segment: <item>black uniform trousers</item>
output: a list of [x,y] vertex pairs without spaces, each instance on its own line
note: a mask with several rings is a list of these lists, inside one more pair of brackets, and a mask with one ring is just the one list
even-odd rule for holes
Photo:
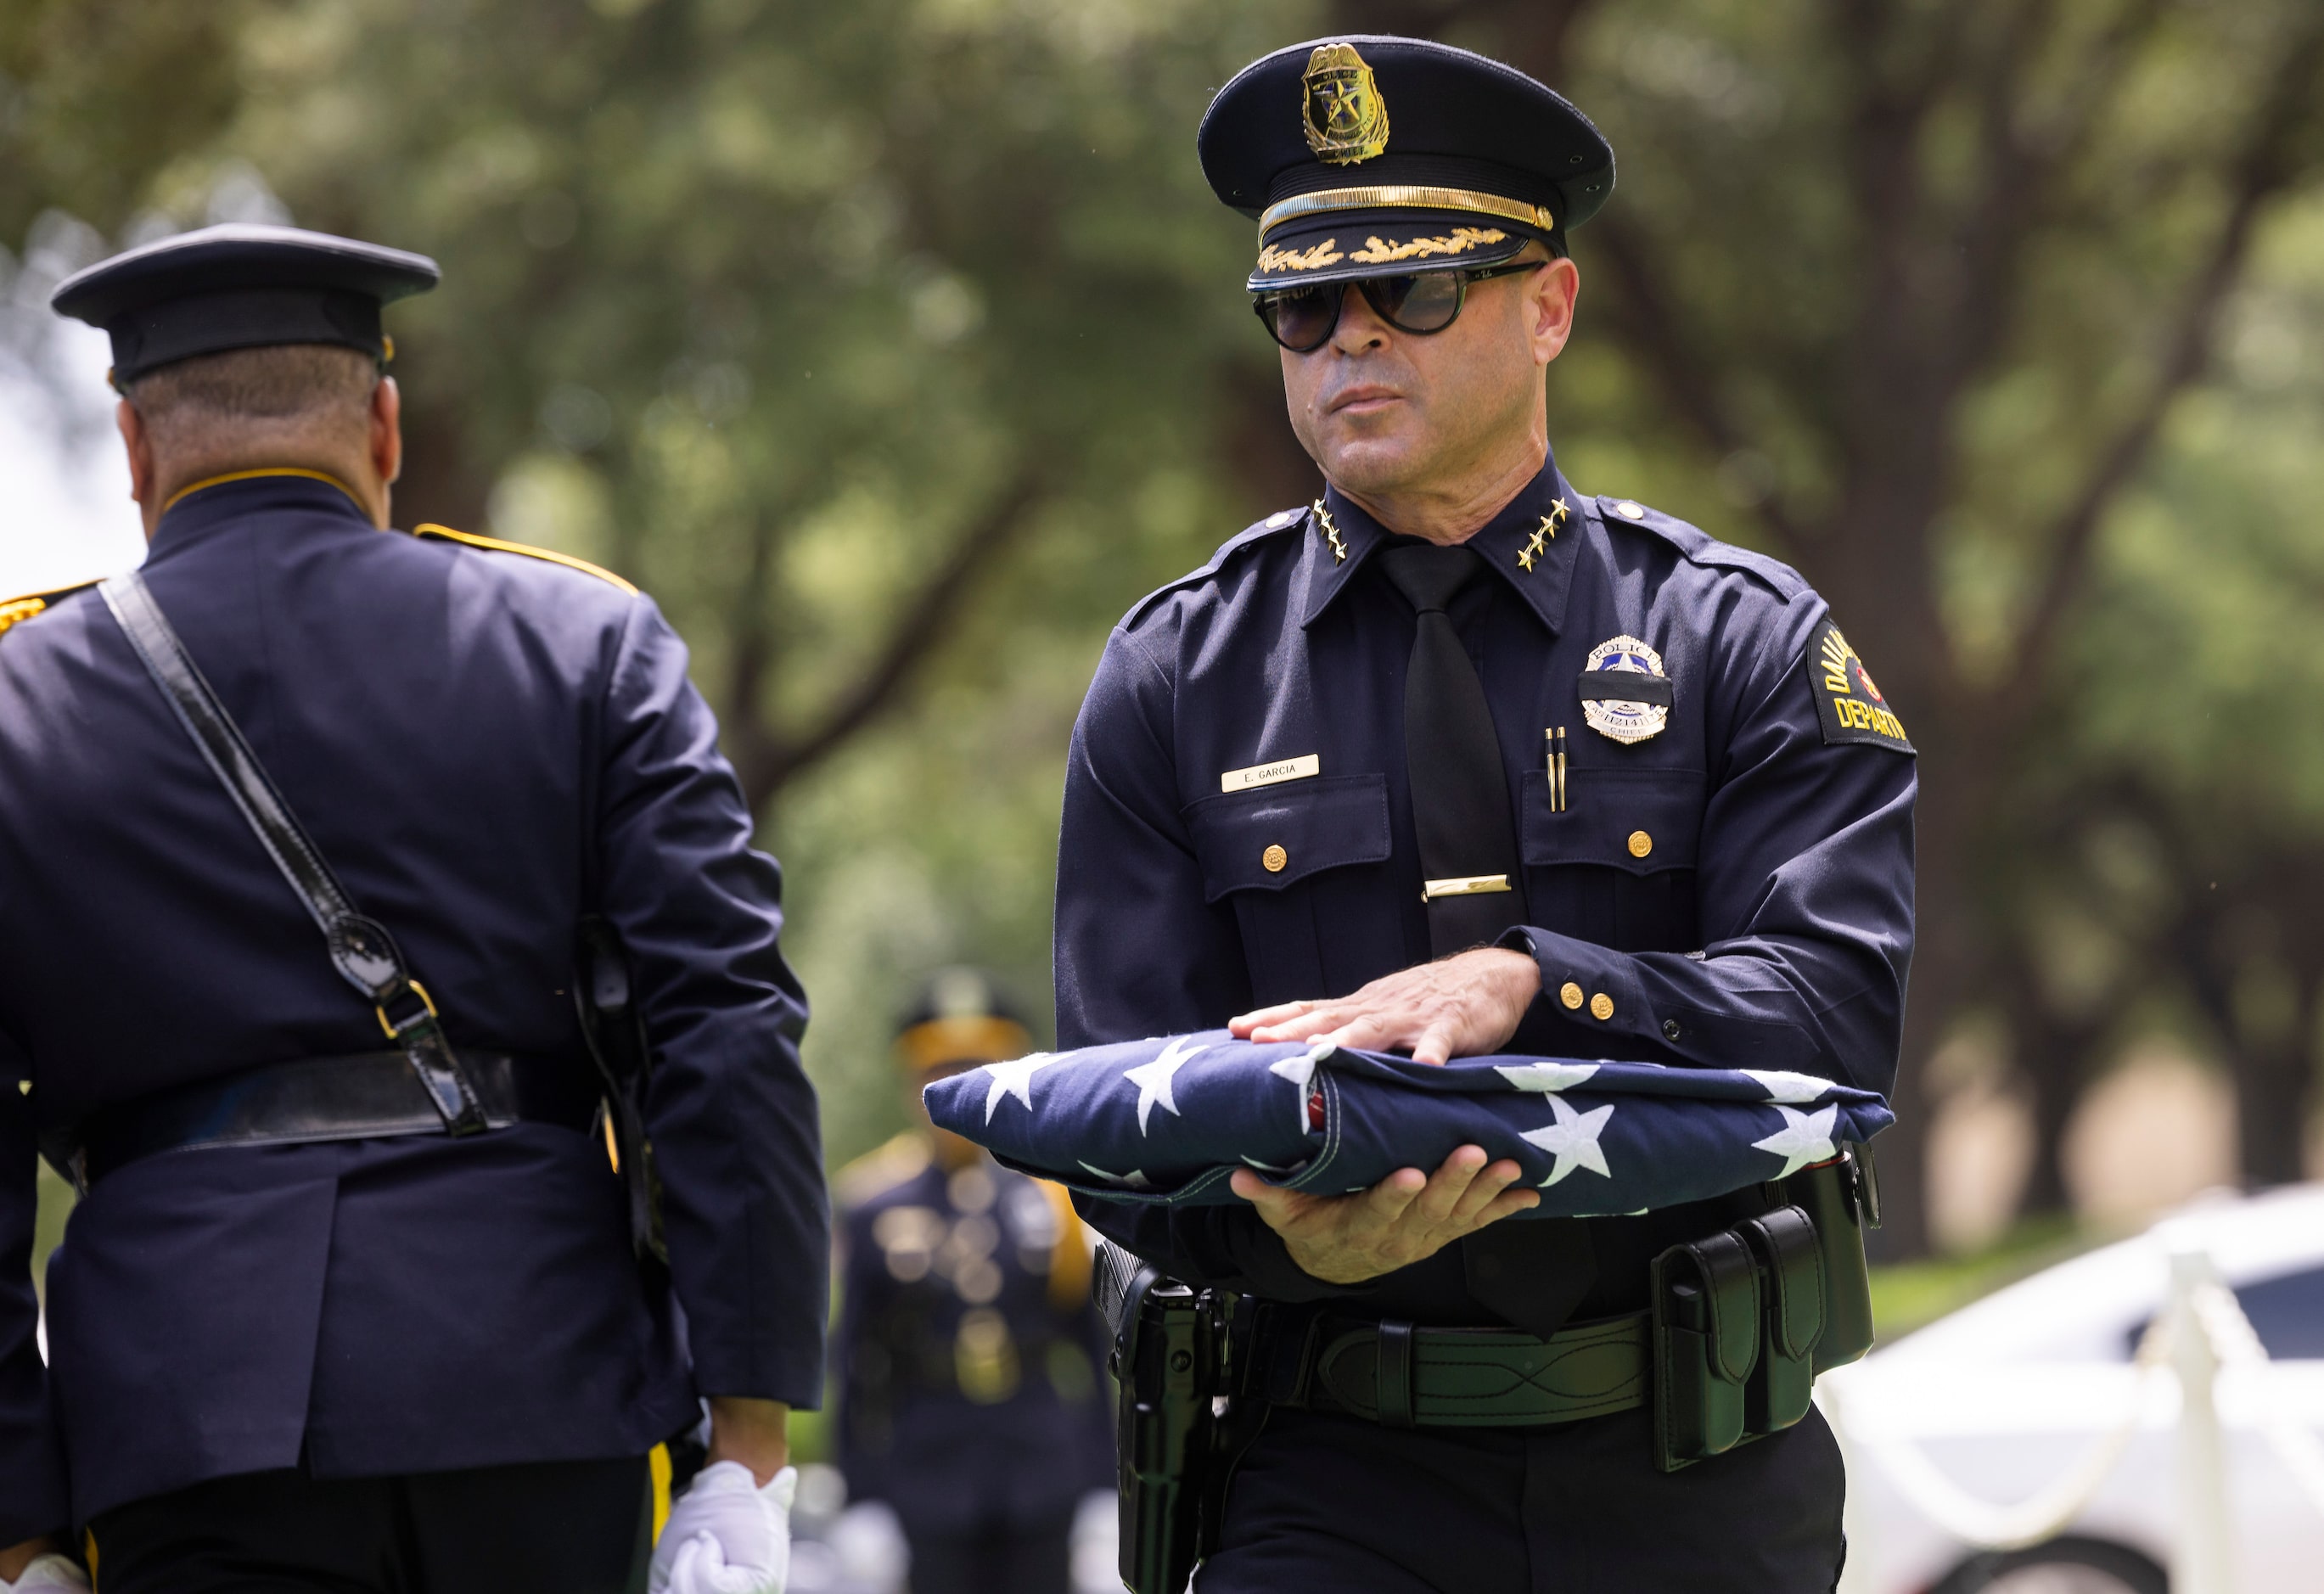
[[90,1526],[97,1588],[106,1594],[514,1594],[521,1589],[574,1594],[635,1594],[644,1589],[652,1530],[649,1462],[639,1459],[538,1463],[377,1478],[315,1479],[296,1469],[231,1475],[102,1513]]
[[1649,1412],[1639,1410],[1538,1430],[1388,1429],[1351,1417],[1277,1408],[1231,1481],[1218,1550],[1195,1574],[1194,1594],[1277,1594],[1294,1589],[1360,1594],[1824,1594],[1836,1588],[1845,1552],[1840,1518],[1845,1478],[1836,1441],[1818,1411],[1788,1430],[1668,1475],[1652,1461]]
[[1071,1594],[1071,1516],[1047,1524],[1029,1525],[997,1525],[977,1532],[935,1534],[907,1531],[911,1555],[910,1594]]

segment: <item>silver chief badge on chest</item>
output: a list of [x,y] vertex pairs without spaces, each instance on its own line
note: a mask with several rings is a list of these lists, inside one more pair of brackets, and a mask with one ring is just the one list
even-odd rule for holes
[[[1674,697],[1661,656],[1641,640],[1624,634],[1600,645],[1590,653],[1580,684],[1583,718],[1590,728],[1616,742],[1629,744],[1647,740],[1666,729]],[[1643,680],[1615,682],[1603,678],[1610,674],[1640,676]]]

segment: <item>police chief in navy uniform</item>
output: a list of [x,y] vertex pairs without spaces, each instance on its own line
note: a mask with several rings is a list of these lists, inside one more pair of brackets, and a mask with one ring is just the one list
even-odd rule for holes
[[[397,940],[464,1069],[503,1081],[501,1128],[343,1139],[348,1081],[384,1082],[428,1113],[417,1071],[379,1070],[386,1017],[343,982],[316,925],[149,675],[105,594],[50,594],[8,605],[0,672],[0,1578],[80,1525],[104,1589],[619,1590],[643,1584],[654,1448],[710,1412],[712,1460],[728,1467],[726,1548],[775,1556],[788,1407],[818,1401],[829,1241],[815,1098],[798,1060],[807,1006],[779,948],[779,889],[674,632],[634,587],[578,561],[455,533],[388,530],[401,444],[380,306],[437,281],[427,259],[291,229],[226,227],[180,236],[95,266],[59,289],[57,307],[110,330],[150,594],[353,902]],[[658,1162],[668,1268],[640,1249],[595,1114],[601,1092],[575,1005],[576,927],[592,915],[619,933],[653,1061],[641,1110]],[[27,1267],[37,1132],[73,1149],[90,1184],[50,1266],[45,1372]],[[300,1114],[249,1090],[316,1058]],[[289,1143],[199,1145],[189,1110]]]
[[[1589,496],[1563,476],[1548,447],[1545,378],[1573,331],[1579,274],[1566,240],[1611,193],[1612,151],[1568,102],[1501,63],[1422,41],[1361,37],[1293,46],[1249,66],[1215,97],[1198,143],[1213,189],[1260,226],[1254,307],[1278,343],[1290,422],[1328,484],[1317,502],[1252,525],[1200,569],[1137,604],[1111,635],[1074,735],[1064,808],[1056,943],[1060,1044],[1071,1046],[1230,1025],[1240,1037],[1407,1049],[1424,1061],[1499,1051],[1803,1071],[1885,1092],[1895,1070],[1912,931],[1912,747],[1823,603],[1794,571],[1627,498]],[[1842,1562],[1840,1456],[1820,1416],[1676,1471],[1657,1470],[1646,1408],[1529,1427],[1382,1426],[1293,1380],[1240,1458],[1196,1589],[1216,1594],[1312,1587],[1380,1592],[1829,1589]],[[1174,1276],[1296,1310],[1379,1322],[1380,1357],[1430,1328],[1510,1327],[1536,1336],[1646,1307],[1649,1260],[1729,1221],[1721,1202],[1621,1218],[1507,1221],[1538,1200],[1476,1147],[1343,1197],[1292,1193],[1239,1172],[1245,1208],[1082,1207],[1095,1226]]]
[[1111,1402],[1101,1394],[1106,1333],[1090,1298],[1090,1241],[1061,1187],[1002,1167],[979,1146],[927,1123],[918,1089],[931,1080],[1029,1053],[1032,1037],[986,974],[958,967],[935,975],[902,1026],[895,1046],[921,1123],[840,1172],[842,1304],[833,1347],[837,1385],[836,1451],[853,1500],[881,1500],[894,1511],[910,1546],[912,1594],[1066,1594],[1071,1585],[1071,1534],[1081,1500],[1112,1486]]

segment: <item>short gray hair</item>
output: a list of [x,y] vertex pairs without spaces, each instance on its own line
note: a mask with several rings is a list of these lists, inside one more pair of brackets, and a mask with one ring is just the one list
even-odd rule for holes
[[294,344],[252,347],[196,356],[160,367],[132,382],[125,395],[144,423],[157,453],[171,456],[206,455],[243,443],[331,438],[361,431],[381,375],[374,359],[361,351],[332,345]]

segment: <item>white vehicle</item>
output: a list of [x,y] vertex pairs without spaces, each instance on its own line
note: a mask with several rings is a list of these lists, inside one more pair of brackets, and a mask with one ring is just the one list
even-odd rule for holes
[[[2324,1590],[2324,1508],[2262,1430],[2264,1411],[2313,1433],[2324,1430],[2324,1185],[2308,1184],[2247,1198],[2210,1198],[2173,1215],[2149,1233],[2066,1261],[1980,1300],[1824,1378],[1819,1391],[1847,1446],[1849,1471],[1848,1594],[2165,1594],[2181,1509],[2177,1470],[2180,1387],[2167,1367],[2142,1370],[2133,1354],[2169,1294],[2169,1243],[2206,1250],[2268,1353],[2268,1364],[2222,1366],[2216,1382],[2234,1589],[2244,1594]],[[1940,1525],[1983,1506],[2006,1508],[2034,1499],[2105,1456],[2109,1437],[2126,1431],[2126,1442],[2087,1503],[2043,1542],[2008,1552],[1981,1552]]]

